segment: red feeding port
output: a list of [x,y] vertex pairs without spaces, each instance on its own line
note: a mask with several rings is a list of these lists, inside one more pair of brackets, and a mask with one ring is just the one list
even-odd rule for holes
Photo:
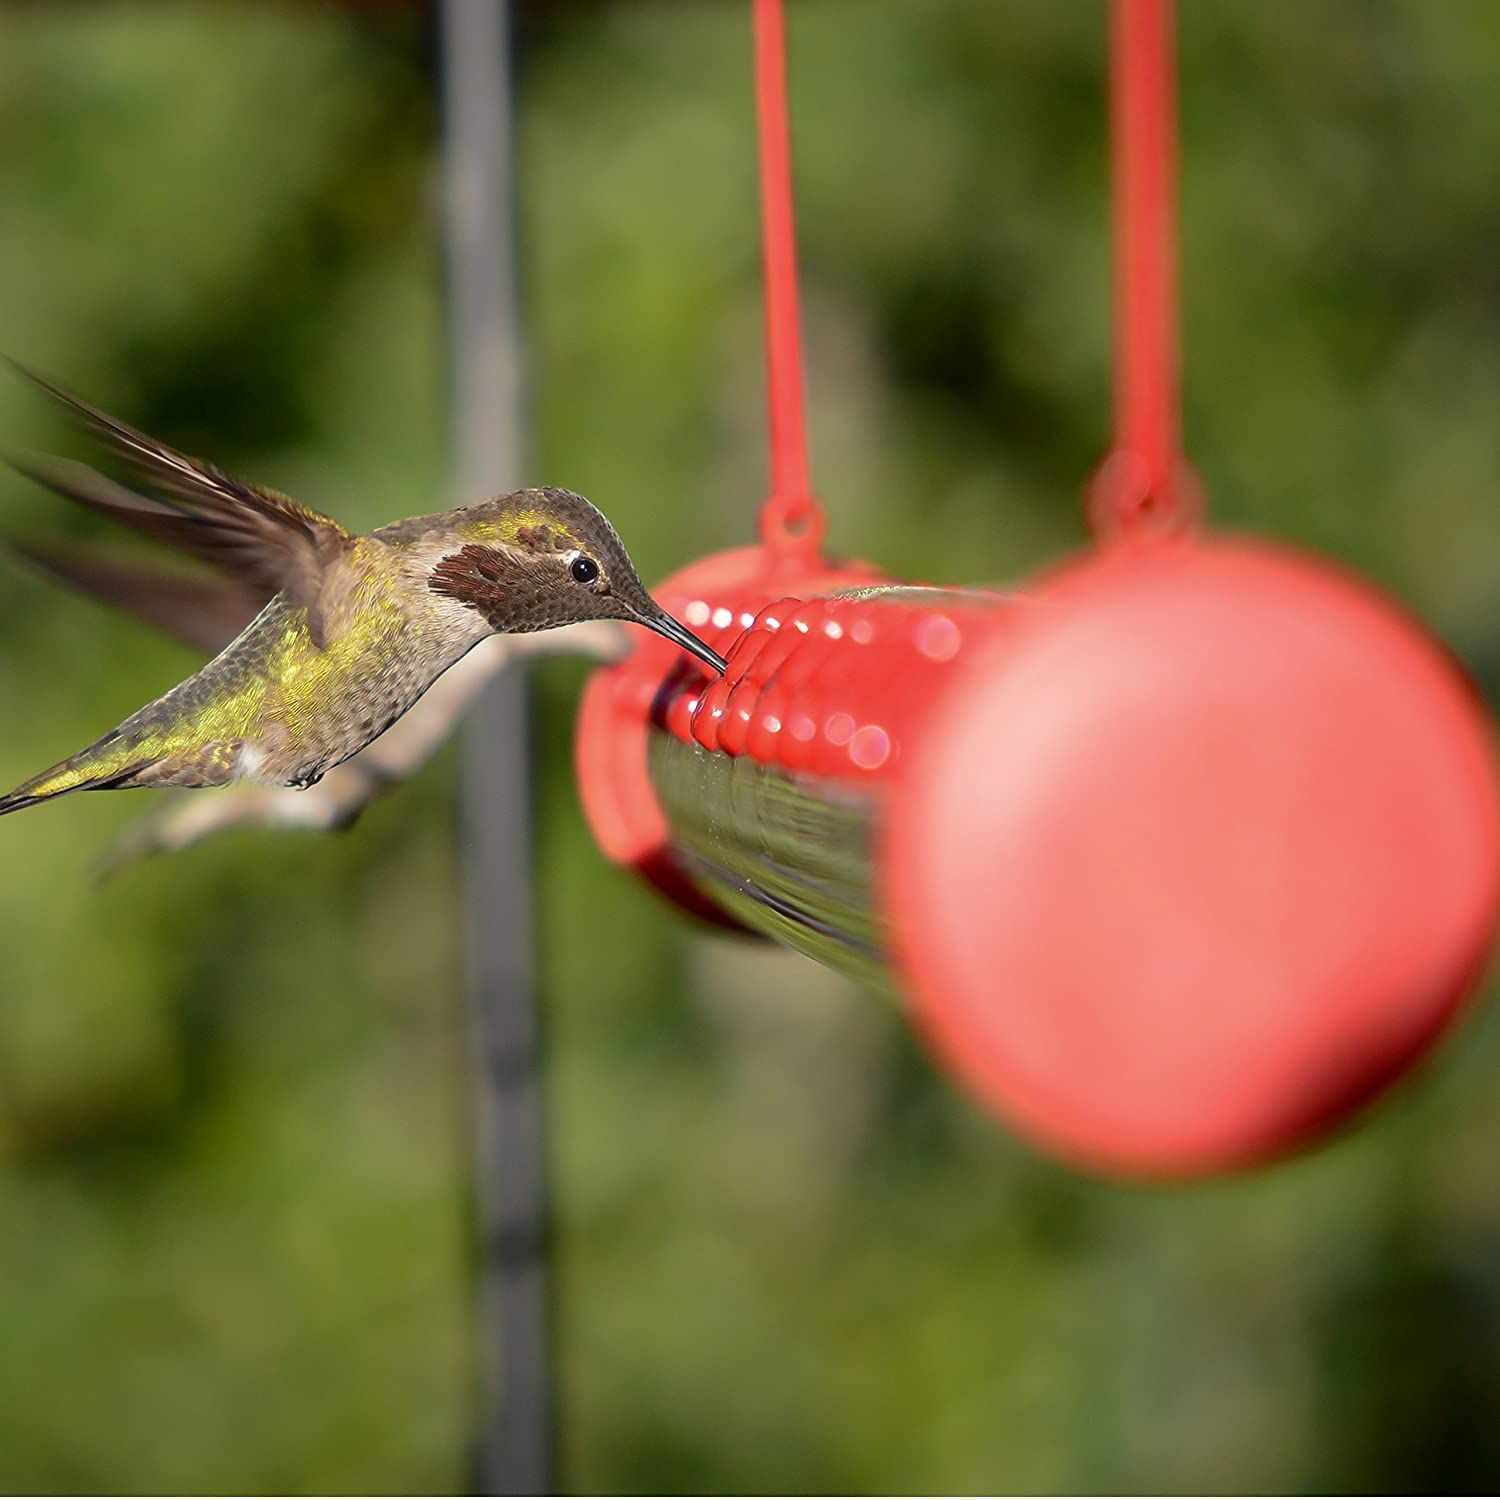
[[[616,862],[631,867],[687,909],[712,921],[728,921],[720,909],[685,879],[670,850],[670,833],[647,771],[647,737],[653,717],[706,681],[708,670],[660,637],[645,634],[627,661],[592,676],[582,700],[575,744],[575,763],[584,810],[603,851]],[[785,563],[757,545],[720,553],[683,569],[652,591],[665,608],[723,654],[767,602],[790,592],[812,594],[881,582],[879,571],[863,563],[828,563],[816,557]]]

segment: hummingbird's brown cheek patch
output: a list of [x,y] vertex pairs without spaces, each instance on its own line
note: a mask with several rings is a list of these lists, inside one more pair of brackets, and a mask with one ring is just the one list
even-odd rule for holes
[[486,612],[504,604],[514,591],[524,564],[502,552],[473,543],[440,559],[429,578],[429,589]]

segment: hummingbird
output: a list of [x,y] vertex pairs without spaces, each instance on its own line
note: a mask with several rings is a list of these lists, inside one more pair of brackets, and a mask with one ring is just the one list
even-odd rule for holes
[[274,787],[306,788],[369,744],[418,700],[439,676],[492,634],[540,631],[583,620],[619,620],[644,625],[721,673],[725,661],[651,598],[609,520],[583,496],[561,488],[530,488],[357,533],[283,495],[176,451],[21,367],[21,373],[76,416],[156,492],[150,500],[83,465],[53,461],[15,461],[17,470],[52,491],[217,567],[264,607],[203,667],[75,754],[0,797],[0,816],[75,791],[143,787],[212,787],[245,778]]

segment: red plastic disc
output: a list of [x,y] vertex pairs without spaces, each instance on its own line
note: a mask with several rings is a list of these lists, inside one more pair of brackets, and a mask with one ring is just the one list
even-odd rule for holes
[[1490,733],[1471,691],[1449,658],[1409,619],[1363,586],[1312,561],[1259,545],[1164,546],[1088,559],[1045,582],[1013,632],[977,655],[937,702],[892,805],[883,873],[887,909],[921,1022],[941,1053],[982,1098],[1050,1148],[1105,1168],[1149,1175],[1187,1175],[1244,1165],[1283,1153],[1347,1116],[1431,1046],[1478,977],[1494,934],[1500,897],[1500,816]]

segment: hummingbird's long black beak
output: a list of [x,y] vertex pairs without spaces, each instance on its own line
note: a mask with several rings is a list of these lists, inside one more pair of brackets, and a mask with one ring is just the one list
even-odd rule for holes
[[726,661],[674,618],[663,611],[643,618],[640,622],[700,659],[721,675],[726,671]]

